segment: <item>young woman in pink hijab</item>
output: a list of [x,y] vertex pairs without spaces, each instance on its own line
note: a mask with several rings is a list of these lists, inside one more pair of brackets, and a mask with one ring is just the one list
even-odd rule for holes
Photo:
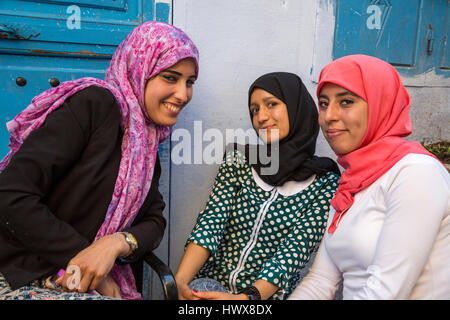
[[[198,52],[194,44],[184,32],[168,24],[152,21],[143,24],[133,30],[120,45],[114,54],[104,80],[85,78],[66,82],[35,97],[27,108],[6,125],[10,133],[10,151],[0,164],[0,299],[100,299],[105,296],[129,299],[141,299],[139,288],[143,255],[159,246],[166,223],[162,215],[165,204],[158,190],[158,183],[161,169],[157,153],[158,144],[167,138],[180,113],[192,97],[193,86],[198,74]],[[75,283],[75,272],[81,281]]]
[[409,114],[410,98],[396,70],[389,64],[377,58],[361,55],[351,55],[336,60],[322,70],[317,91],[319,102],[319,123],[326,139],[338,157],[338,162],[344,169],[337,192],[331,202],[332,207],[329,215],[328,228],[309,273],[291,295],[289,299],[333,299],[341,281],[343,286],[343,299],[450,299],[450,177],[444,166],[418,143],[403,140],[413,131]]

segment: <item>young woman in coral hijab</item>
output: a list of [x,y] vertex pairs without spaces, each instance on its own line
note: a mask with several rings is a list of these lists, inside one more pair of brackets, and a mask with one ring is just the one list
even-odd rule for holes
[[341,177],[339,187],[332,201],[327,230],[310,271],[292,294],[289,299],[333,299],[339,284],[343,279],[343,299],[450,299],[450,177],[443,165],[418,143],[403,140],[413,131],[409,114],[410,98],[396,70],[389,64],[377,58],[361,55],[353,55],[338,59],[327,66],[321,72],[317,93],[319,100],[319,123],[326,139],[338,157],[338,161],[345,170]]

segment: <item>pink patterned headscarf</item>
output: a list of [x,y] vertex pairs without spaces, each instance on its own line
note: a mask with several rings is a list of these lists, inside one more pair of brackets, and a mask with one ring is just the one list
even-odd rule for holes
[[[6,125],[10,134],[10,151],[0,163],[0,171],[4,169],[12,157],[32,131],[40,127],[50,113],[61,106],[70,96],[87,87],[94,85],[109,89],[114,95],[120,108],[121,124],[124,134],[121,147],[122,155],[117,179],[111,201],[107,210],[105,219],[94,240],[122,230],[131,225],[139,211],[149,191],[153,176],[158,144],[165,140],[171,134],[171,127],[156,125],[149,119],[144,107],[144,93],[146,81],[185,58],[193,58],[196,65],[196,74],[198,74],[198,52],[196,46],[184,32],[173,26],[160,22],[151,21],[142,24],[134,29],[117,48],[106,72],[104,81],[90,77],[64,82],[59,86],[48,90],[35,97],[30,105]],[[121,290],[122,297],[126,299],[141,299],[140,295],[137,291],[134,277],[130,265],[119,266],[115,264],[111,273]]]

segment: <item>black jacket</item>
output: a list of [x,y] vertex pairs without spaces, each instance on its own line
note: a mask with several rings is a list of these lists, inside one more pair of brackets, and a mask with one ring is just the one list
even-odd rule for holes
[[[92,242],[104,219],[113,192],[121,158],[121,145],[123,133],[120,127],[120,117],[119,108],[113,95],[109,90],[95,86],[91,86],[73,95],[61,107],[50,114],[43,125],[31,133],[0,176],[0,271],[5,277],[13,290],[23,286],[34,280],[51,274],[66,266],[73,257]],[[139,247],[133,256],[134,268],[138,289],[140,289],[142,266],[141,259],[143,254],[156,248],[162,239],[166,223],[162,213],[165,206],[161,195],[158,190],[158,184],[161,171],[159,160],[157,158],[151,188],[132,226],[126,230],[132,233],[137,239]]]

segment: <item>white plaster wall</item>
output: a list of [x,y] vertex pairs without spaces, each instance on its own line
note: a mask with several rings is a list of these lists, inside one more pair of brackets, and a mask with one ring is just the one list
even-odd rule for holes
[[[194,96],[191,102],[181,115],[174,129],[185,128],[193,134],[194,121],[202,121],[203,132],[210,128],[217,128],[224,132],[228,128],[241,128],[245,130],[251,128],[247,107],[247,91],[250,84],[259,76],[265,73],[275,71],[287,71],[297,73],[303,80],[310,93],[314,98],[319,72],[332,58],[334,23],[333,0],[173,0],[173,24],[182,29],[194,40],[200,52],[200,74],[194,89]],[[169,246],[169,261],[171,269],[176,271],[183,253],[185,240],[193,227],[198,213],[202,210],[207,199],[219,165],[195,164],[176,165],[171,163]],[[448,103],[450,96],[449,88],[414,87],[408,87],[413,100],[411,115],[415,132],[409,139],[421,140],[426,139],[433,141],[450,138],[449,130],[450,116]],[[317,154],[336,158],[320,133],[317,148]],[[172,142],[172,147],[178,142]]]
[[[316,0],[225,0],[173,0],[173,24],[182,29],[194,40],[200,52],[200,74],[194,89],[194,96],[191,102],[181,115],[174,129],[185,128],[193,133],[194,121],[202,120],[203,132],[209,128],[217,128],[224,132],[228,128],[241,128],[245,130],[251,128],[247,106],[247,91],[251,83],[262,74],[274,71],[287,71],[296,73],[305,80],[305,84],[312,94],[316,85],[309,79],[313,58],[313,50],[316,13]],[[170,254],[170,265],[175,271],[183,254],[184,243],[207,199],[219,165],[194,164],[190,165],[177,165],[171,164],[171,198],[170,203],[171,213],[169,230]],[[319,153],[333,155],[327,144],[321,143],[318,149]],[[172,142],[172,146],[178,142]]]

